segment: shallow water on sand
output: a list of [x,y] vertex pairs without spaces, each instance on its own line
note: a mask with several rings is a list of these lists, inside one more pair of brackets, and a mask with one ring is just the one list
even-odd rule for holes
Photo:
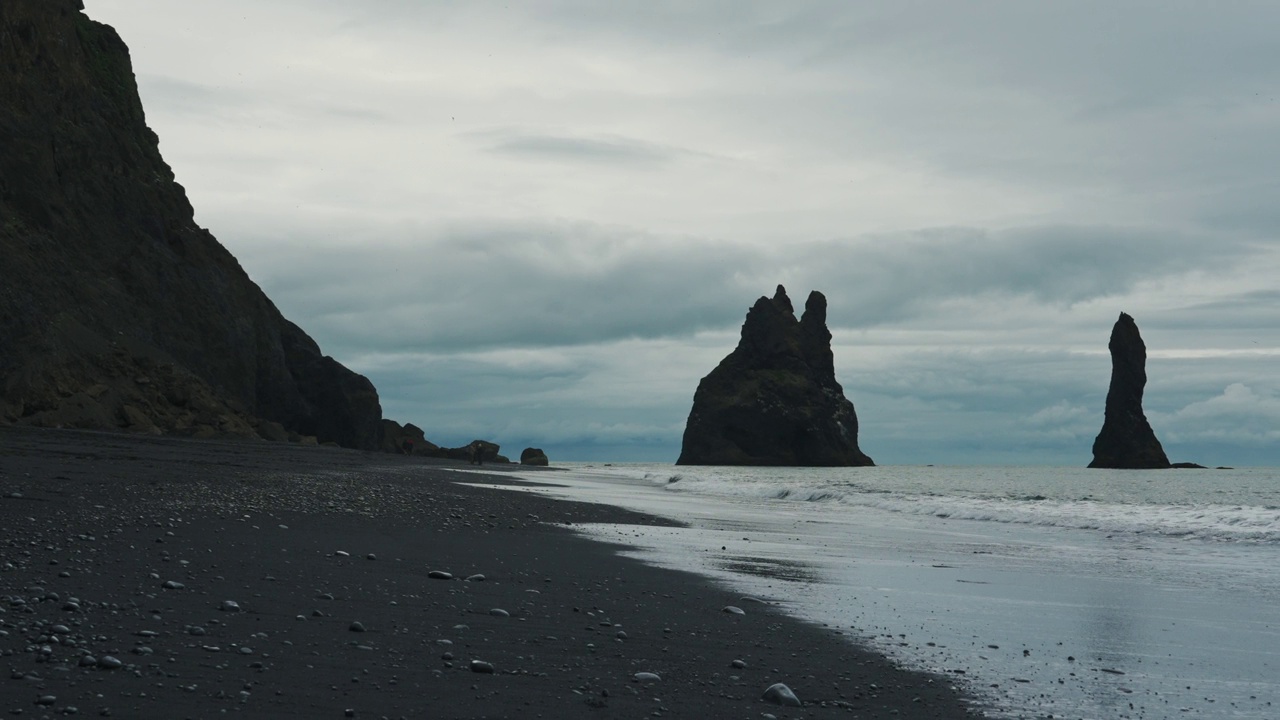
[[783,603],[798,616],[870,642],[906,666],[939,672],[973,693],[991,716],[1073,718],[1280,718],[1280,470],[1120,472],[1041,468],[966,468],[750,469],[617,465],[575,467],[567,473],[529,475],[527,479],[566,487],[534,490],[571,499],[607,503],[682,520],[691,527],[587,526],[579,529],[592,537],[629,544],[644,561],[714,576],[747,594]]

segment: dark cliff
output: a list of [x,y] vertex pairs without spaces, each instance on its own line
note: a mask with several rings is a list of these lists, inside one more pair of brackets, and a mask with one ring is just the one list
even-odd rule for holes
[[1142,403],[1146,380],[1146,348],[1133,317],[1122,312],[1113,328],[1108,347],[1112,361],[1112,373],[1105,406],[1104,424],[1093,445],[1094,460],[1089,464],[1089,468],[1122,468],[1127,469],[1170,468],[1171,464],[1144,414]]
[[875,463],[857,447],[858,422],[854,408],[835,379],[831,337],[826,324],[826,298],[816,290],[809,295],[802,318],[797,322],[791,301],[781,285],[772,299],[762,296],[748,312],[737,348],[699,383],[685,430],[678,465],[868,466]]
[[370,450],[379,445],[381,410],[376,390],[368,380],[321,353],[315,342],[283,316],[216,238],[196,224],[186,194],[159,153],[157,136],[147,127],[126,46],[112,28],[87,19],[78,0],[4,0],[0,5],[0,260],[4,280],[0,292],[0,421],[190,433],[307,437]]

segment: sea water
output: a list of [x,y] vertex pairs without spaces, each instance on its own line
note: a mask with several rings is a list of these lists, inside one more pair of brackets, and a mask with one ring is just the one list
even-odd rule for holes
[[535,492],[629,508],[683,521],[689,527],[581,526],[581,533],[631,546],[631,554],[654,564],[698,572],[876,647],[904,666],[938,673],[969,692],[988,716],[1013,718],[1280,718],[1280,469],[1122,471],[1025,467],[730,468],[620,465],[572,465],[569,472],[529,474],[526,479],[563,486]]

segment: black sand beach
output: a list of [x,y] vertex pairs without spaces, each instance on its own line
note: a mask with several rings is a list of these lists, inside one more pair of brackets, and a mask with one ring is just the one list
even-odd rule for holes
[[[19,717],[107,716],[124,718],[285,717],[312,718],[764,718],[958,718],[971,711],[945,678],[903,671],[830,629],[804,624],[693,575],[655,568],[618,555],[616,547],[576,537],[567,525],[588,522],[651,524],[665,521],[609,507],[459,485],[455,481],[512,482],[497,471],[485,477],[450,472],[467,465],[345,450],[264,443],[185,440],[100,433],[2,428],[0,440],[0,711]],[[786,683],[805,704],[800,709],[762,702],[762,692],[776,681]],[[486,662],[493,672],[473,672],[472,660]],[[659,680],[636,682],[638,672],[655,673]],[[725,605],[741,606],[745,616],[723,612]],[[431,571],[448,571],[454,579],[432,579]]]

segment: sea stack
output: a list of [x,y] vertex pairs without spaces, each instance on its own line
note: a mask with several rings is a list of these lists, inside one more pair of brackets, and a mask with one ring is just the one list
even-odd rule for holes
[[854,407],[835,378],[831,336],[826,325],[827,298],[816,290],[809,295],[801,320],[796,319],[791,301],[780,284],[773,298],[760,297],[747,314],[738,347],[698,384],[684,434],[678,465],[869,466],[875,463],[857,447],[858,422]]
[[1094,460],[1087,467],[1094,468],[1149,469],[1164,469],[1172,466],[1142,410],[1142,399],[1147,378],[1145,373],[1146,349],[1134,319],[1126,313],[1121,313],[1113,328],[1109,344],[1112,366],[1111,380],[1106,400],[1104,424],[1093,445]]

